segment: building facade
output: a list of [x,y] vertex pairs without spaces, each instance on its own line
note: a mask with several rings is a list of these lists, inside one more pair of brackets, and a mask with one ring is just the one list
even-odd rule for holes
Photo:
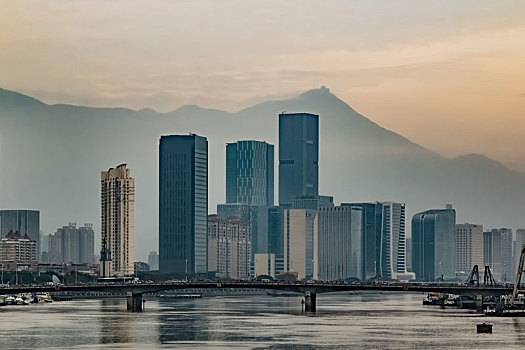
[[125,276],[134,274],[134,217],[135,185],[134,180],[130,175],[130,171],[124,163],[115,168],[111,168],[107,171],[101,171],[101,276]]
[[30,238],[27,233],[23,235],[16,231],[11,231],[6,234],[6,236],[0,240],[0,263],[2,263],[3,268],[6,266],[12,266],[16,269],[18,269],[18,265],[29,267],[37,263],[37,246],[35,241]]
[[268,207],[238,203],[217,204],[217,213],[218,217],[224,219],[233,218],[237,218],[250,225],[251,238],[252,242],[252,262],[253,260],[253,254],[258,253],[268,253]]
[[515,263],[512,252],[513,250],[513,245],[512,230],[507,228],[501,228],[499,229],[493,229],[483,233],[483,249],[484,265],[490,267],[495,279],[504,283],[514,281],[516,273],[515,267]]
[[250,225],[237,218],[226,219],[222,219],[215,215],[208,215],[208,271],[215,272],[216,276],[226,278],[245,280],[250,278],[251,248]]
[[254,271],[254,277],[256,278],[259,276],[270,276],[275,279],[276,275],[276,263],[275,254],[261,253],[263,254],[255,254]]
[[314,273],[314,278],[325,281],[329,281],[345,279],[355,276],[355,270],[354,266],[356,261],[352,247],[352,219],[357,217],[352,217],[352,207],[343,205],[335,207],[322,207],[318,210],[314,225],[314,240],[317,241],[317,255],[317,261],[316,265],[317,273]]
[[417,280],[424,281],[432,281],[441,279],[452,280],[456,278],[456,213],[454,209],[450,208],[446,209],[435,209],[415,214],[412,219],[412,268],[416,275]]
[[259,141],[239,141],[235,143],[228,143],[226,147],[226,203],[236,203],[260,206],[274,206],[274,146],[265,142]]
[[484,268],[483,249],[483,225],[470,224],[466,223],[465,224],[456,224],[456,270],[458,274],[468,274],[472,269],[474,265],[477,265],[480,270]]
[[283,246],[284,253],[283,257],[284,263],[284,272],[297,274],[298,279],[313,278],[317,273],[315,265],[319,258],[315,255],[318,249],[317,243],[314,239],[314,223],[316,211],[305,209],[283,209],[284,220],[283,229],[284,233]]
[[44,262],[49,263],[62,264],[62,263],[85,264],[83,263],[90,264],[95,263],[94,248],[94,232],[91,224],[85,224],[84,226],[77,228],[75,223],[69,223],[69,225],[57,229],[56,233],[48,235],[48,249],[45,255],[46,257]]
[[406,260],[406,243],[405,220],[405,213],[406,209],[405,204],[393,202],[382,202],[383,212],[383,219],[382,217],[383,228],[380,240],[381,243],[380,248],[380,263],[381,279],[392,280],[400,279],[402,280],[407,279]]
[[159,150],[159,271],[166,273],[189,273],[206,274],[208,265],[207,258],[208,249],[207,244],[208,187],[208,143],[206,138],[193,134],[188,135],[181,135],[161,136]]
[[279,205],[290,205],[295,198],[301,196],[319,196],[319,191],[318,187],[319,171],[318,163],[319,161],[319,116],[314,114],[306,113],[283,113],[279,115]]
[[151,251],[148,256],[148,262],[151,271],[158,271],[159,269],[159,256],[157,252],[155,251]]
[[35,241],[37,246],[37,254],[39,254],[41,248],[40,245],[40,212],[37,210],[0,210],[0,236],[4,237],[6,235],[11,231],[18,232],[22,235],[27,234],[31,240]]

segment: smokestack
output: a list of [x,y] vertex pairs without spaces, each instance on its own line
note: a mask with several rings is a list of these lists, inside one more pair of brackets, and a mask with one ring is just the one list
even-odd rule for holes
[[447,204],[446,205],[446,209],[448,210],[452,210],[453,209],[453,205],[449,203]]

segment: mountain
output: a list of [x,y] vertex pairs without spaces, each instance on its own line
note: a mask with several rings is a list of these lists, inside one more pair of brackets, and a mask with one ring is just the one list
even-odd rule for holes
[[80,223],[92,222],[98,234],[100,228],[99,190],[100,172],[121,163],[127,163],[136,182],[136,257],[144,259],[149,251],[157,248],[158,139],[161,135],[193,132],[207,137],[209,142],[209,213],[215,212],[215,206],[225,199],[225,143],[244,139],[265,140],[278,146],[278,114],[282,112],[312,112],[320,115],[320,194],[334,195],[336,202],[381,201],[399,201],[407,203],[407,227],[409,231],[412,213],[428,209],[444,207],[445,203],[453,203],[458,212],[458,222],[480,223],[489,228],[504,226],[515,228],[525,225],[522,213],[525,203],[525,174],[510,170],[499,163],[480,155],[471,155],[448,159],[372,122],[323,87],[288,99],[264,102],[234,113],[186,105],[173,112],[159,113],[151,109],[133,110],[122,108],[95,108],[67,105],[48,105],[30,97],[0,88],[0,209],[24,208],[41,210],[41,227],[45,233],[55,232],[56,228],[72,221]]

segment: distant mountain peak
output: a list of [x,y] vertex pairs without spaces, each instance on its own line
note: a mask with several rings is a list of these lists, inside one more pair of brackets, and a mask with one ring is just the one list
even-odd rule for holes
[[0,88],[0,102],[4,107],[9,105],[14,106],[20,106],[18,107],[26,106],[29,104],[33,104],[44,105],[44,103],[35,98],[13,91]]

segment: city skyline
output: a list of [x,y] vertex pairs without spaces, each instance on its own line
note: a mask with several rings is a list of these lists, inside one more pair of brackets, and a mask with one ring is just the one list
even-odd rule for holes
[[[525,170],[525,145],[521,135],[525,129],[521,111],[525,109],[525,99],[522,84],[525,72],[521,63],[525,56],[521,40],[525,32],[522,18],[525,3],[512,0],[499,1],[471,0],[441,6],[439,0],[422,3],[414,0],[388,5],[378,0],[350,2],[328,1],[320,3],[307,0],[306,5],[278,2],[258,4],[257,10],[242,1],[232,1],[233,6],[222,6],[212,1],[189,2],[129,1],[122,10],[118,1],[68,2],[62,0],[18,2],[3,0],[0,27],[3,33],[0,72],[0,86],[29,94],[50,103],[70,103],[79,105],[142,108],[150,107],[165,112],[190,104],[235,111],[264,100],[288,97],[311,88],[326,85],[364,114],[373,115],[380,125],[403,134],[428,148],[448,156],[480,152],[517,169]],[[197,14],[209,25],[194,27],[191,14]],[[434,131],[447,132],[452,136],[446,141]],[[22,60],[19,52],[31,52]],[[308,25],[314,17],[319,25]],[[506,133],[504,141],[498,136]]]

